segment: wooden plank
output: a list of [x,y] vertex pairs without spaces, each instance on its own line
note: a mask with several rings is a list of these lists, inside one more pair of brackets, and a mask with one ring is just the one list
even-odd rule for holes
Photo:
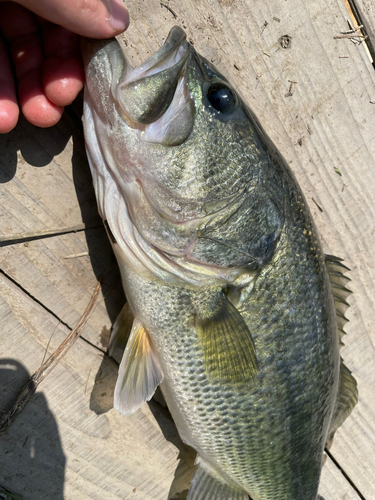
[[29,124],[22,118],[16,128],[10,133],[0,138],[0,176],[2,205],[4,210],[0,219],[0,234],[4,236],[20,233],[27,233],[48,228],[56,229],[74,226],[80,223],[100,223],[100,219],[97,212],[95,198],[84,152],[83,138],[72,113],[65,113],[62,120],[54,127],[47,129],[39,129]]
[[374,385],[357,377],[359,382],[360,400],[349,421],[348,419],[337,432],[331,452],[344,471],[366,499],[370,499],[375,498],[375,478],[374,471],[375,449],[374,437],[375,435],[375,392]]
[[[221,69],[241,92],[295,172],[310,205],[327,251],[343,257],[352,269],[352,295],[343,357],[360,383],[360,404],[338,433],[331,451],[333,457],[367,500],[375,498],[374,442],[375,400],[371,385],[375,382],[374,272],[372,253],[375,243],[374,161],[375,157],[374,129],[374,72],[363,46],[356,46],[350,40],[333,38],[346,28],[348,15],[341,0],[317,1],[304,4],[296,0],[277,2],[273,0],[168,1],[177,18],[157,1],[151,0],[145,5],[135,0],[130,0],[131,26],[123,39],[133,64],[138,64],[159,47],[174,23],[183,26],[199,51]],[[111,410],[108,386],[113,388],[114,371],[101,369],[106,375],[97,383],[91,403],[101,415],[90,413],[90,393],[102,360],[82,340],[51,379],[41,388],[48,402],[34,403],[33,409],[11,432],[5,469],[1,468],[0,484],[30,497],[30,478],[42,474],[44,467],[52,461],[57,485],[65,482],[65,498],[113,498],[167,498],[173,477],[178,451],[162,434],[177,442],[172,426],[160,417],[157,424],[146,407],[127,421]],[[23,232],[51,230],[97,221],[94,198],[83,153],[83,142],[74,116],[69,113],[53,131],[38,130],[22,121],[14,133],[0,138],[0,193],[3,209],[0,219],[0,234],[7,235]],[[96,242],[91,244],[79,233],[0,248],[0,263],[4,272],[70,327],[83,311],[100,269],[105,271],[112,262],[108,243],[101,245],[99,232],[94,239],[93,230],[85,233]],[[16,372],[33,371],[40,362],[50,332],[56,320],[21,291],[6,281],[0,336],[1,356],[16,360]],[[326,500],[359,498],[338,468],[328,460],[323,470],[321,493]],[[97,309],[84,336],[99,347],[103,327],[107,330],[121,304],[117,287],[109,317],[104,307]],[[44,441],[38,437],[43,453],[34,461],[29,441],[22,447],[28,433],[39,425],[43,413],[49,423]],[[188,459],[179,465],[186,483],[192,468]],[[11,469],[16,460],[21,460],[23,476],[15,477]],[[64,259],[67,255],[89,251],[90,258]],[[51,445],[58,427],[60,444]],[[43,498],[36,489],[33,498]]]
[[[103,353],[80,339],[57,367],[42,383],[38,392],[10,429],[0,440],[0,484],[29,500],[40,500],[44,498],[63,499],[162,499],[166,498],[178,461],[179,447],[184,448],[169,418],[158,404],[146,405],[134,415],[125,419],[113,409],[104,413],[99,411],[100,399],[96,401],[96,413],[90,409],[90,398],[99,368],[106,382],[102,385],[109,394],[113,389],[118,368],[113,361],[103,360]],[[17,390],[25,383],[29,374],[39,367],[49,342],[49,350],[54,350],[67,335],[68,330],[10,281],[0,275],[0,374],[1,411],[5,409]],[[165,430],[166,440],[160,429]]]
[[[82,131],[74,113],[75,108],[71,108],[55,128],[43,130],[32,126],[22,119],[18,127],[10,134],[0,138],[0,193],[3,211],[0,221],[0,234],[4,240],[0,244],[0,259],[2,271],[65,323],[72,328],[82,314],[98,278],[103,277],[103,297],[100,305],[90,319],[85,335],[93,344],[104,347],[112,324],[125,301],[121,286],[117,265],[98,213],[88,165],[84,150]],[[41,234],[47,230],[57,233],[65,228],[83,227],[87,225],[93,229],[61,236],[27,240],[12,245],[11,238],[16,235]]]
[[[88,230],[88,231],[46,238],[7,246],[0,248],[1,271],[14,280],[27,292],[72,329],[85,309],[98,278],[102,275],[103,281],[103,293],[98,307],[90,318],[84,336],[93,344],[106,349],[111,325],[115,320],[125,301],[121,286],[121,282],[116,261],[107,238],[104,227]],[[72,257],[82,253],[82,257]]]
[[322,471],[322,475],[320,489],[320,493],[324,499],[337,500],[360,500],[361,497],[358,494],[353,488],[345,479],[342,473],[332,461],[330,458],[327,458],[325,465]]

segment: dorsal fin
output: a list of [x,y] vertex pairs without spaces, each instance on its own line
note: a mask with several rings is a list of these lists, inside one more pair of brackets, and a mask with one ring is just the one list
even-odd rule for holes
[[[343,345],[342,338],[345,333],[343,329],[348,320],[344,315],[349,305],[346,300],[351,291],[345,286],[350,279],[344,273],[351,270],[342,263],[342,259],[331,255],[325,255],[325,260],[332,288],[336,311],[337,325],[338,334],[340,345]],[[357,384],[349,369],[345,365],[340,357],[340,373],[339,388],[334,412],[330,424],[327,443],[328,450],[331,445],[334,434],[338,428],[350,414],[358,400]]]
[[344,273],[351,270],[342,263],[342,259],[331,255],[325,255],[325,260],[332,288],[336,311],[338,333],[339,337],[340,345],[342,345],[342,338],[345,333],[343,329],[344,325],[348,322],[345,313],[349,306],[348,302],[346,300],[350,293],[352,291],[345,286],[351,280]]

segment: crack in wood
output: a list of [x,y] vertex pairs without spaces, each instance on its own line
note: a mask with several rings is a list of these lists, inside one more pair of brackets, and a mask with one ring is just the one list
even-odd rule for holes
[[365,496],[364,496],[355,484],[351,479],[350,477],[340,465],[338,462],[327,448],[325,448],[325,452],[335,465],[337,467],[348,482],[358,495],[359,496],[361,500],[366,500]]
[[[61,319],[60,317],[34,296],[26,289],[13,278],[9,275],[2,269],[0,267],[0,274],[4,276],[8,280],[32,300],[36,303],[44,310],[54,317],[60,324],[64,326],[71,331],[72,327]],[[106,357],[107,355],[105,351],[85,338],[86,337],[81,336],[80,338],[89,345],[97,350]]]
[[100,219],[100,221],[95,221],[91,223],[86,224],[84,223],[64,228],[53,229],[49,230],[45,230],[27,233],[21,233],[10,235],[4,235],[0,236],[0,247],[41,239],[58,236],[63,234],[67,234],[79,232],[91,229],[103,228],[103,223]]
[[65,339],[59,346],[30,378],[20,391],[17,396],[15,401],[8,410],[4,412],[0,419],[0,435],[6,433],[15,420],[22,412],[34,394],[39,385],[53,370],[71,348],[81,335],[90,315],[95,307],[101,288],[101,281],[99,281],[96,286],[87,308],[76,325]]

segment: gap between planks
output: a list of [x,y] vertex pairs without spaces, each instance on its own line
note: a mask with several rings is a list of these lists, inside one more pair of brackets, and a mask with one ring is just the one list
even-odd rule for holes
[[[0,274],[7,283],[8,285],[12,284],[14,288],[15,287],[26,296],[30,299],[47,313],[57,320],[60,324],[67,328],[70,332],[73,329],[55,313],[39,300],[35,297],[27,290],[14,279],[6,273],[0,268]],[[104,356],[108,356],[105,350],[101,348],[94,344],[84,337],[83,333],[80,337],[84,342],[94,348]],[[49,347],[47,345],[46,349]]]
[[40,231],[27,233],[19,233],[11,235],[0,235],[0,247],[42,239],[50,237],[60,236],[60,235],[80,232],[92,229],[103,228],[104,226],[102,220],[86,224],[84,223],[64,228],[60,228]]

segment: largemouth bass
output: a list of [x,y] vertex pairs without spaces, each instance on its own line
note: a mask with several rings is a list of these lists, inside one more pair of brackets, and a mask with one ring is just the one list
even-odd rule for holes
[[128,302],[135,319],[121,363],[115,393],[115,408],[125,415],[133,413],[152,396],[159,383],[182,440],[198,452],[197,465],[187,499],[193,500],[303,500],[317,500],[324,446],[353,408],[357,397],[355,380],[340,359],[339,350],[347,298],[345,267],[338,258],[324,255],[306,201],[290,169],[243,100],[223,76],[188,43],[184,31],[175,26],[161,49],[133,70],[116,40],[86,42],[83,49],[86,71],[84,122],[86,145],[100,213],[104,220],[118,261]]

